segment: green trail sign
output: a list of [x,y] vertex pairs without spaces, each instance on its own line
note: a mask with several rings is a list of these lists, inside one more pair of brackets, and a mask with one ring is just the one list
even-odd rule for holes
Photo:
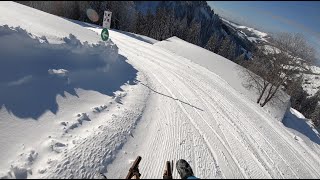
[[108,29],[106,28],[104,28],[101,33],[101,37],[103,41],[104,41],[108,40],[109,34]]

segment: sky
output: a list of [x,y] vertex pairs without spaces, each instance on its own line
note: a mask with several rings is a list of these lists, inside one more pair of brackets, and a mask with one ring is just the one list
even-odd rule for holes
[[298,32],[303,34],[311,45],[317,50],[318,65],[320,65],[320,1],[257,1],[207,1],[213,10],[222,17],[240,24],[243,25],[250,26],[268,33],[281,32]]

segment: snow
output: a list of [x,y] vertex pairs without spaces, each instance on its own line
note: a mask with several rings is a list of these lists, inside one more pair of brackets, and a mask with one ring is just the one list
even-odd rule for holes
[[256,42],[255,43],[257,42],[257,38],[253,37],[248,37],[248,40],[252,42]]
[[[202,178],[319,178],[320,159],[319,145],[314,141],[299,134],[294,135],[292,129],[285,127],[273,113],[264,111],[251,100],[252,92],[242,91],[236,71],[230,71],[230,67],[235,68],[234,63],[215,54],[175,38],[153,44],[119,31],[110,30],[110,40],[101,43],[99,34],[102,29],[96,26],[78,23],[58,17],[12,2],[0,2],[0,53],[1,57],[0,94],[0,178],[97,178],[100,171],[110,178],[123,178],[134,160],[139,154],[142,158],[139,168],[143,178],[161,178],[166,160],[186,159],[191,165],[196,176]],[[178,178],[177,170],[173,170],[173,177]],[[209,59],[214,62],[204,64]],[[168,49],[178,46],[174,51]],[[284,113],[280,106],[278,111]]]
[[283,120],[283,124],[290,129],[287,129],[294,134],[292,135],[295,136],[296,140],[305,142],[310,148],[314,149],[318,148],[317,145],[320,145],[320,135],[318,131],[313,126],[311,120],[307,119],[298,111],[293,108],[290,108],[287,112],[284,119]]
[[250,31],[257,35],[258,37],[262,38],[267,36],[269,34],[253,29],[255,28],[244,27],[246,26],[242,26],[238,28],[245,28]]
[[[286,130],[282,124],[263,111],[252,102],[243,96],[215,74],[185,58],[160,47],[158,43],[152,45],[141,42],[135,39],[129,39],[118,33],[111,31],[110,33],[118,47],[138,70],[148,75],[149,82],[148,89],[152,89],[152,93],[142,117],[140,126],[134,131],[133,136],[124,146],[115,160],[109,167],[107,177],[123,178],[123,172],[130,168],[130,162],[138,155],[143,157],[140,168],[144,178],[161,177],[163,164],[167,160],[185,158],[191,163],[197,176],[203,178],[255,178],[280,177],[284,178],[295,177],[305,177],[320,176],[309,172],[309,170],[316,172],[314,167],[319,165],[319,149],[309,151],[308,146],[304,144],[298,144],[290,132]],[[192,49],[186,51],[185,47],[189,43],[181,42],[178,47],[186,54],[190,56]],[[178,178],[176,170],[173,177]],[[202,51],[201,58],[206,57]],[[311,154],[305,155],[305,150]],[[169,42],[165,45],[169,49]],[[268,164],[272,160],[275,164]],[[309,166],[307,170],[303,165]]]
[[[205,67],[210,70],[216,74],[225,81],[229,85],[236,90],[254,102],[258,99],[258,93],[252,90],[247,89],[242,85],[246,82],[241,76],[242,67],[223,57],[200,47],[194,45],[186,42],[176,37],[173,37],[163,41],[155,44],[155,45],[166,49],[180,56],[182,56],[196,63]],[[267,103],[265,110],[266,112],[270,112],[275,118],[281,121],[286,111],[289,104],[289,96],[285,93],[281,91],[281,100],[274,103],[275,104],[269,105]]]
[[271,54],[276,53],[280,53],[281,52],[280,49],[277,48],[277,47],[269,45],[264,45],[263,47],[267,53],[273,53]]
[[262,38],[267,36],[268,34],[264,32],[256,30],[256,29],[249,27],[241,25],[243,26],[240,26],[231,22],[227,20],[222,18],[222,20],[226,22],[234,27],[238,29],[245,29],[253,33],[259,37]]
[[[126,58],[118,54],[118,47],[111,41],[101,42],[100,37],[93,32],[75,23],[13,2],[0,2],[1,14],[0,19],[0,52],[1,56],[0,77],[0,145],[1,156],[0,161],[0,177],[33,178],[50,172],[48,168],[59,163],[65,153],[75,145],[97,132],[96,128],[101,126],[102,131],[105,125],[109,124],[108,128],[112,127],[117,129],[132,128],[144,105],[143,96],[136,97],[136,95],[145,91],[141,90],[133,95],[121,96],[114,100],[118,93],[126,90],[133,91],[138,88],[133,81],[137,78],[143,78],[133,67],[126,62]],[[126,137],[122,135],[127,132],[108,131],[107,136],[111,136],[114,132],[119,142],[112,147],[117,148]],[[133,99],[134,105],[122,107],[121,103],[123,98]],[[118,125],[116,120],[122,118],[125,122]],[[102,153],[107,153],[106,148],[113,149],[109,146],[101,149]],[[114,140],[114,138],[102,136],[99,138]],[[90,178],[94,175],[86,172]],[[92,173],[97,173],[94,167]],[[141,99],[141,103],[136,102]]]
[[237,32],[238,35],[244,39],[245,39],[246,34],[245,36],[245,34],[241,32]]
[[290,112],[295,116],[298,118],[304,119],[305,118],[303,114],[302,114],[298,111],[292,108],[290,108]]
[[121,33],[131,37],[134,38],[135,38],[139,40],[143,41],[147,43],[153,44],[159,42],[159,41],[149,37],[143,35],[131,33],[132,32],[126,32],[118,30],[117,31],[117,32],[121,32]]
[[67,37],[71,34],[78,38],[81,42],[88,41],[88,43],[96,43],[100,41],[100,37],[95,35],[95,33],[88,31],[80,25],[73,23],[66,19],[49,14],[42,11],[25,6],[21,5],[17,3],[7,2],[1,2],[0,11],[1,9],[0,25],[4,25],[7,24],[14,27],[18,27],[19,26],[23,29],[27,30],[27,32],[32,32],[32,34],[38,37],[44,36],[48,38],[49,43],[59,43],[63,42],[61,38]]
[[[222,18],[223,21],[229,24],[235,28],[239,31],[242,32],[240,29],[244,29],[252,33],[255,37],[248,37],[248,35],[246,35],[249,41],[254,42],[256,43],[257,41],[258,40],[266,42],[269,42],[266,39],[266,38],[268,35],[267,33],[260,31],[250,27],[245,26],[241,26],[231,22],[227,20]],[[242,38],[243,36],[238,33]]]

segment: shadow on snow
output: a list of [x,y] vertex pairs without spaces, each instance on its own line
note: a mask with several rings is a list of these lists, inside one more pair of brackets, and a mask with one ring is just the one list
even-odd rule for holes
[[111,42],[100,42],[96,44],[81,43],[76,37],[71,34],[63,40],[63,44],[49,44],[45,37],[35,37],[19,27],[15,28],[11,28],[5,25],[0,27],[0,52],[1,56],[0,63],[0,108],[6,108],[9,112],[20,118],[30,118],[37,119],[48,110],[56,114],[59,108],[56,99],[57,94],[65,97],[65,92],[77,96],[75,89],[80,88],[86,90],[92,90],[106,95],[113,96],[113,92],[121,89],[120,86],[126,83],[133,84],[137,74],[137,70],[127,63],[125,57],[118,54],[118,49],[116,45]]
[[313,130],[307,123],[305,120],[305,119],[300,118],[296,116],[289,110],[288,110],[285,115],[285,116],[282,121],[285,126],[289,128],[293,129],[303,134],[307,137],[312,141],[320,145],[320,139],[316,133]]

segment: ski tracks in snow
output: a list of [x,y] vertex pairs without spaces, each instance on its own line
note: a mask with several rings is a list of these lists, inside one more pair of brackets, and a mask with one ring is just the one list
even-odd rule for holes
[[[148,77],[147,85],[153,92],[142,118],[147,118],[141,123],[147,123],[150,130],[145,132],[143,142],[139,138],[131,139],[132,143],[124,146],[125,151],[135,151],[131,154],[140,155],[144,158],[140,165],[143,178],[161,178],[165,161],[173,159],[175,161],[181,158],[186,159],[192,166],[196,175],[201,178],[316,178],[320,176],[317,170],[320,166],[317,152],[306,153],[306,146],[294,141],[291,135],[277,121],[257,107],[254,103],[247,100],[233,89],[217,75],[183,57],[179,56],[153,45],[141,42],[132,38],[124,38],[116,32],[111,32],[112,40],[116,43],[120,50],[136,68]],[[121,173],[126,173],[128,166],[120,166],[126,156],[122,154],[118,156],[113,163],[108,166],[110,170],[107,175],[111,177],[121,177]],[[141,148],[132,148],[132,144],[141,144]],[[178,177],[176,171],[173,176]],[[155,110],[159,111],[151,115]]]

